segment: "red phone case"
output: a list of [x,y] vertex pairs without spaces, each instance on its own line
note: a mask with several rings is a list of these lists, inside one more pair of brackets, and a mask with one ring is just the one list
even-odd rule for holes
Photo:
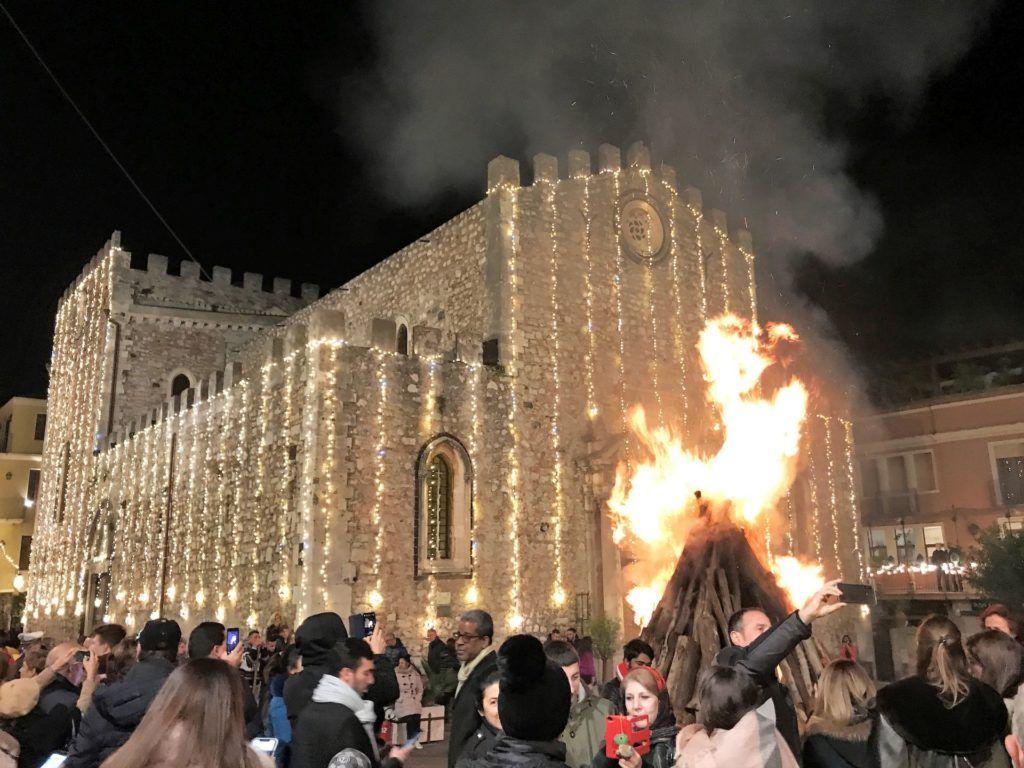
[[623,715],[614,715],[606,717],[606,731],[605,735],[606,749],[606,757],[613,759],[619,759],[618,748],[623,745],[629,745],[641,756],[648,753],[651,733],[649,727],[648,717],[644,715],[631,717]]

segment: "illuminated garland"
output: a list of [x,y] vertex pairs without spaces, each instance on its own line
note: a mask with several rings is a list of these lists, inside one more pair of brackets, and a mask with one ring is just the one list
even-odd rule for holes
[[842,423],[844,428],[844,442],[845,476],[848,499],[848,512],[850,519],[851,530],[853,534],[853,549],[856,554],[859,576],[863,580],[865,576],[865,563],[859,533],[860,527],[854,478],[854,447],[853,426],[850,421],[843,419]]
[[372,571],[375,576],[375,586],[366,597],[366,601],[374,611],[383,604],[382,582],[383,584],[382,560],[384,529],[382,509],[385,492],[384,476],[386,451],[385,418],[388,384],[386,364],[387,356],[385,352],[376,349],[372,351],[376,361],[376,372],[378,383],[378,391],[375,429],[377,440],[374,450],[374,500],[370,518],[371,527],[375,528]]
[[[644,285],[647,296],[647,303],[649,311],[650,334],[652,347],[652,353],[649,370],[655,397],[659,425],[664,426],[665,422],[665,415],[659,380],[659,368],[660,360],[658,347],[659,331],[652,272],[653,268],[650,235],[645,239],[646,247],[646,261],[642,266]],[[641,167],[638,171],[642,181],[643,191],[645,198],[650,196],[649,182],[648,178],[650,171]]]
[[627,419],[626,398],[625,363],[624,320],[622,306],[622,285],[624,268],[620,228],[621,224],[620,199],[620,170],[611,171],[614,192],[613,205],[613,235],[615,243],[615,273],[613,279],[617,337],[619,382],[618,393],[620,415],[622,434],[627,436],[624,442],[624,456],[627,473],[631,473],[630,445]]
[[550,287],[550,319],[553,350],[551,365],[553,392],[552,412],[549,433],[554,460],[552,467],[552,481],[555,499],[554,554],[554,582],[551,596],[552,602],[557,608],[565,605],[566,595],[563,584],[563,553],[562,544],[564,509],[562,451],[559,428],[561,401],[561,381],[559,363],[561,349],[559,333],[558,276],[558,266],[556,185],[549,181],[544,185],[545,206],[548,210],[550,221],[549,237],[550,241],[549,275]]
[[591,253],[592,219],[590,207],[590,188],[591,178],[588,174],[584,179],[582,205],[582,212],[584,223],[584,237],[583,241],[585,312],[588,345],[585,361],[585,379],[587,402],[587,416],[592,419],[598,415],[598,408],[596,404],[594,381],[595,337],[593,319],[592,257]]
[[680,387],[682,406],[682,425],[685,433],[688,422],[688,398],[686,353],[683,338],[683,324],[681,290],[679,267],[679,254],[677,230],[677,194],[675,188],[662,178],[662,184],[668,194],[669,210],[670,261],[672,276],[672,292],[674,307],[673,332],[674,352],[679,365]]
[[824,424],[827,471],[827,483],[829,495],[830,515],[832,530],[833,551],[836,564],[840,577],[845,577],[843,562],[840,553],[839,542],[840,532],[837,515],[838,509],[838,501],[835,480],[835,472],[831,430],[831,420],[828,416],[822,418]]

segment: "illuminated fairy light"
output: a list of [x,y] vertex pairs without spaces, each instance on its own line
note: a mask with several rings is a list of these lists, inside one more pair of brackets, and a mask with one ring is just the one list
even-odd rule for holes
[[380,350],[375,349],[373,353],[376,359],[376,373],[378,384],[378,392],[375,425],[377,440],[374,449],[374,500],[370,518],[371,526],[375,529],[373,553],[373,571],[375,575],[375,585],[367,597],[367,601],[374,610],[383,604],[382,586],[383,582],[383,570],[382,565],[384,532],[383,513],[383,502],[386,493],[385,478],[386,439],[385,432],[385,412],[388,395],[387,356]]
[[729,243],[728,234],[715,224],[713,228],[719,242],[721,278],[720,288],[722,299],[722,309],[723,313],[728,313],[731,311],[730,300],[729,277],[728,266],[728,251]]
[[283,420],[281,433],[281,480],[278,496],[278,535],[277,554],[281,567],[278,585],[278,596],[282,602],[288,602],[291,596],[290,574],[291,566],[291,559],[288,547],[288,532],[290,516],[289,502],[291,493],[292,467],[289,443],[293,411],[293,392],[296,370],[295,359],[297,353],[293,352],[285,357],[286,366],[284,396]]
[[858,513],[854,475],[854,444],[853,425],[849,420],[841,419],[844,431],[844,447],[845,479],[848,498],[848,510],[850,529],[853,535],[853,550],[856,554],[859,575],[863,582],[865,575],[864,558],[859,535],[860,526]]
[[[649,373],[655,397],[658,421],[659,425],[665,425],[665,414],[659,379],[660,358],[658,345],[659,339],[658,314],[655,299],[652,271],[653,270],[651,244],[651,237],[645,238],[646,259],[642,267],[645,291],[647,296],[652,352],[649,368]],[[649,170],[642,167],[639,172],[642,181],[644,197],[650,197]]]
[[318,346],[312,341],[306,346],[306,378],[302,422],[302,432],[304,440],[303,458],[301,472],[301,482],[300,533],[302,545],[302,553],[299,582],[302,602],[300,613],[309,616],[312,597],[312,569],[309,562],[313,556],[313,517],[314,475],[317,465],[316,446],[320,409],[318,405],[318,392],[321,353]]
[[598,409],[596,403],[594,381],[595,337],[593,318],[592,257],[591,253],[592,219],[590,205],[590,192],[591,178],[588,173],[584,178],[582,201],[582,212],[584,224],[583,254],[584,264],[583,272],[585,301],[585,315],[587,335],[587,352],[585,360],[585,381],[587,401],[587,416],[592,419],[598,415]]
[[796,554],[793,534],[793,521],[794,513],[792,495],[792,488],[786,496],[787,527],[786,534],[788,553],[791,557]]
[[551,420],[549,430],[553,455],[552,478],[555,504],[554,543],[554,583],[552,589],[552,601],[558,608],[565,604],[565,593],[563,586],[563,535],[564,515],[563,470],[561,437],[559,433],[561,398],[561,383],[559,360],[561,351],[558,296],[559,292],[558,267],[558,217],[556,201],[556,185],[548,180],[544,186],[544,197],[550,224],[549,232],[550,244],[549,272],[550,290],[550,322],[553,351],[551,366],[553,397]]
[[617,337],[619,382],[618,383],[618,397],[622,434],[627,435],[624,441],[623,449],[627,473],[631,472],[630,443],[626,405],[625,346],[623,325],[624,321],[622,306],[622,288],[624,264],[620,231],[621,215],[620,170],[611,171],[613,183],[613,234],[615,242],[615,271],[613,282]]
[[335,523],[336,493],[335,481],[337,425],[340,414],[337,393],[337,372],[340,355],[340,344],[331,344],[329,361],[327,366],[325,384],[325,408],[328,420],[323,463],[321,469],[321,476],[325,481],[325,494],[322,506],[324,534],[324,550],[320,559],[320,576],[322,605],[326,607],[329,603],[328,578],[328,563],[332,553],[332,530]]
[[233,505],[231,543],[231,549],[229,558],[230,574],[230,586],[227,593],[227,599],[232,606],[236,606],[238,599],[239,582],[238,575],[242,567],[241,560],[243,521],[240,512],[243,508],[243,472],[247,465],[246,450],[248,443],[248,426],[250,407],[250,392],[248,380],[244,380],[240,383],[241,405],[238,431],[232,430],[237,435],[234,455],[233,478]]
[[[476,488],[483,488],[480,477],[482,465],[479,447],[480,443],[480,429],[479,396],[482,381],[480,364],[469,364],[473,377],[470,385],[470,417],[471,425],[470,438],[471,460],[472,464],[476,469],[476,476],[473,483]],[[482,494],[476,493],[473,504],[474,512],[472,524],[470,548],[471,582],[465,594],[465,600],[470,605],[474,605],[479,601],[477,536],[476,531],[481,519],[484,515],[483,506],[480,498]]]
[[[256,517],[262,519],[266,514],[270,506],[266,497],[266,479],[270,431],[262,426],[269,423],[271,404],[271,374],[277,363],[271,358],[262,366],[260,382],[260,399],[258,411],[257,427],[260,435],[257,452],[254,507],[257,511]],[[259,587],[258,575],[262,540],[262,527],[258,523],[254,528],[254,535],[250,558],[251,584],[249,592],[248,609],[251,614],[255,614]]]
[[708,317],[707,294],[707,273],[704,255],[704,249],[702,231],[704,215],[701,209],[687,201],[686,205],[694,219],[695,250],[699,278],[700,300],[701,316],[704,321]]
[[[809,442],[808,459],[808,481],[812,519],[812,529],[811,533],[817,562],[822,563],[822,545],[819,518],[819,512],[816,464],[815,465],[813,439]],[[808,424],[808,431],[811,436],[810,424]]]
[[844,568],[840,552],[840,545],[839,541],[840,531],[837,517],[838,511],[838,501],[835,480],[835,468],[831,429],[831,419],[826,416],[820,416],[824,424],[827,473],[827,487],[828,487],[833,549],[836,564],[840,577],[845,577]]
[[521,570],[519,529],[520,521],[519,435],[518,422],[517,362],[518,356],[516,337],[518,330],[518,284],[519,218],[518,187],[508,183],[502,183],[497,190],[498,194],[507,195],[510,207],[506,234],[509,244],[508,260],[509,284],[508,330],[509,348],[509,404],[506,417],[510,439],[507,454],[508,465],[507,486],[510,503],[509,523],[512,560],[510,592],[510,627],[514,624],[513,619],[518,618],[518,627],[522,626]]
[[[208,584],[210,532],[207,528],[215,513],[211,506],[211,477],[214,460],[214,451],[215,401],[207,400],[205,407],[206,416],[203,420],[204,428],[202,436],[204,448],[204,457],[202,471],[202,492],[196,531],[197,539],[196,546],[200,558],[197,577],[200,594],[213,593],[216,600],[216,593],[211,590]],[[214,542],[216,548],[220,546],[220,541]],[[197,605],[202,605],[197,598]]]
[[750,315],[752,323],[757,324],[758,318],[756,292],[755,259],[755,254],[739,245],[739,250],[745,261],[747,270],[749,302],[750,306]]
[[196,494],[196,469],[198,453],[198,435],[199,431],[198,416],[198,405],[189,410],[189,423],[188,427],[190,440],[189,457],[189,470],[185,503],[185,536],[183,557],[184,585],[182,596],[182,607],[185,608],[187,600],[192,593],[191,582],[191,569],[188,564],[193,563],[194,529],[194,510]]
[[679,267],[679,254],[677,224],[677,194],[675,188],[666,180],[662,179],[662,184],[668,193],[669,207],[669,230],[670,264],[672,275],[672,293],[674,306],[673,327],[673,340],[675,357],[679,364],[680,392],[682,407],[682,423],[685,432],[688,422],[688,398],[686,353],[683,338],[683,326],[684,328]]

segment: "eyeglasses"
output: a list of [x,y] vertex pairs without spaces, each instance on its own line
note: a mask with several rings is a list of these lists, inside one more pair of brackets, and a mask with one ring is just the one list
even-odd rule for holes
[[484,636],[480,635],[455,632],[453,637],[456,642],[463,640],[483,639]]

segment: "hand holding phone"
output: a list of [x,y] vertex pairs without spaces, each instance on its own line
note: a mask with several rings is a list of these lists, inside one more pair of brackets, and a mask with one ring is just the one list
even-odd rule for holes
[[415,746],[415,744],[419,741],[421,734],[417,734],[417,735],[409,739],[402,745],[401,749],[407,750]]
[[227,629],[226,634],[226,652],[230,655],[239,644],[240,640],[240,629],[236,627]]
[[876,605],[876,600],[874,589],[870,585],[851,583],[843,583],[841,582],[836,585],[841,593],[840,600],[845,604]]

